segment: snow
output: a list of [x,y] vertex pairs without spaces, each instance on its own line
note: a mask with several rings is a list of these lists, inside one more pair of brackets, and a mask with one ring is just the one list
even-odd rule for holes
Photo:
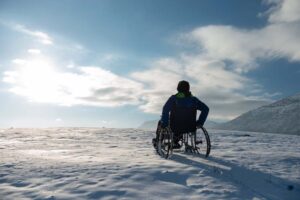
[[300,137],[295,135],[287,135],[215,130],[209,131],[212,143],[211,157],[207,158],[182,152],[175,152],[172,158],[168,160],[162,159],[157,155],[152,147],[151,142],[154,132],[135,129],[81,128],[50,128],[46,129],[0,129],[0,199],[4,200],[9,199],[198,199],[203,200],[207,199],[284,200],[300,200]]

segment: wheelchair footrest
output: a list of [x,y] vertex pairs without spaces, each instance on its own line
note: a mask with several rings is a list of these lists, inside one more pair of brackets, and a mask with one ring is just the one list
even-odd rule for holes
[[196,146],[198,144],[203,144],[203,141],[201,139],[200,141],[197,141],[195,142]]
[[199,150],[201,148],[190,146],[192,145],[187,145],[186,144],[185,149],[186,152],[195,153],[199,154],[200,153]]

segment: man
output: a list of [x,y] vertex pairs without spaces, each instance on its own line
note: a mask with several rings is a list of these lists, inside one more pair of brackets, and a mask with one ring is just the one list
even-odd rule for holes
[[[188,82],[183,80],[178,83],[177,91],[179,92],[177,94],[173,95],[168,99],[163,108],[162,115],[161,119],[158,124],[161,128],[165,128],[169,125],[174,135],[174,144],[173,148],[180,148],[179,142],[181,138],[183,133],[192,132],[196,131],[196,128],[203,126],[205,122],[208,115],[209,109],[207,105],[202,102],[196,97],[193,96],[190,91],[190,86]],[[197,110],[201,111],[200,117],[196,121],[197,114]],[[156,147],[156,142],[158,138],[152,140],[155,147]]]

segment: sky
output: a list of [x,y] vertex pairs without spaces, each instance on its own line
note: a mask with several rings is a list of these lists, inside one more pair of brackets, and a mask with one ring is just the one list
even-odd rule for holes
[[105,127],[137,127],[145,121],[159,119],[162,107],[167,99],[176,92],[177,83],[181,80],[190,81],[192,94],[196,96],[210,107],[209,120],[220,122],[230,120],[245,112],[300,92],[300,0],[264,0],[260,1],[232,0],[224,2],[213,0],[168,0],[164,1],[156,0],[101,0],[97,1],[69,0],[54,1],[50,0],[0,0],[0,127],[35,127],[80,126]]

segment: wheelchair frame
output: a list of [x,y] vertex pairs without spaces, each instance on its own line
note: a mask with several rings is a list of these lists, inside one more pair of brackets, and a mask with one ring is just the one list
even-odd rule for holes
[[[211,148],[210,138],[208,133],[206,129],[203,127],[201,127],[194,132],[183,133],[182,136],[179,141],[180,147],[181,149],[184,145],[184,148],[185,152],[189,153],[193,153],[202,155],[203,154],[207,157],[209,156]],[[174,134],[171,130],[170,127],[162,128],[159,126],[157,131],[158,135],[158,139],[156,149],[158,154],[166,159],[171,157],[173,153],[174,138]],[[202,131],[197,131],[200,129]]]

